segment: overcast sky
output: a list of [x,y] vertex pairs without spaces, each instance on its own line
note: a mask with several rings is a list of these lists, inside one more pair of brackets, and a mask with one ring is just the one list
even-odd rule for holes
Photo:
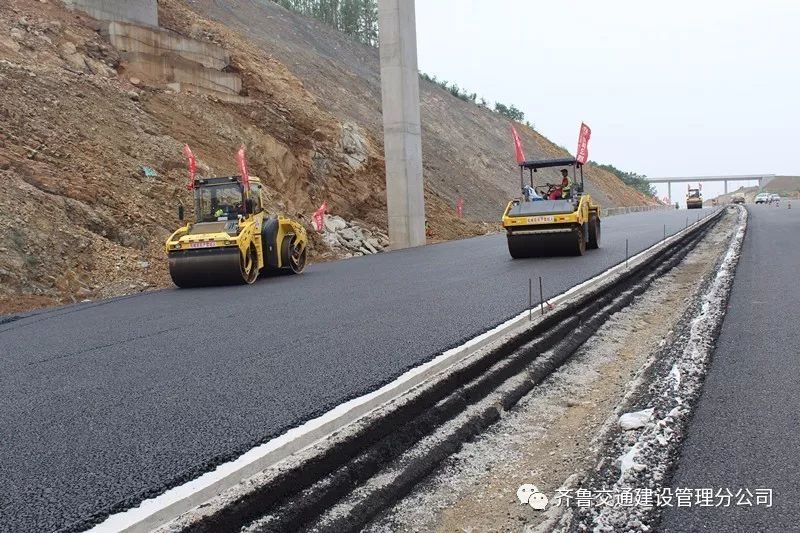
[[541,133],[574,153],[580,121],[585,121],[593,129],[589,158],[653,177],[764,173],[800,175],[797,144],[800,115],[800,0],[672,0],[668,2],[573,0],[417,0],[419,70],[453,82],[488,99],[518,106]]

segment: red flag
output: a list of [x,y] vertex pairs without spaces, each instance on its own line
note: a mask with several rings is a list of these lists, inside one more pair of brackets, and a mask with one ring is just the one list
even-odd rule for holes
[[578,142],[578,146],[576,154],[576,161],[580,164],[585,164],[588,160],[588,145],[591,135],[591,129],[585,123],[581,123],[581,125]]
[[241,176],[243,186],[245,190],[250,190],[249,176],[245,153],[245,147],[241,146],[237,153],[237,160]]
[[463,197],[459,197],[456,204],[456,211],[459,218],[463,218],[463,211],[464,201]]
[[325,200],[318,210],[314,212],[313,216],[313,220],[315,228],[317,232],[321,232],[323,228],[324,224],[324,219],[325,213],[327,209],[327,203]]
[[183,149],[183,154],[187,157],[188,161],[188,168],[190,180],[187,187],[190,191],[194,189],[194,184],[196,173],[196,159],[191,149],[187,143]]
[[515,147],[516,159],[518,164],[522,164],[525,160],[525,156],[523,152],[522,144],[518,133],[512,123],[511,128],[514,141]]

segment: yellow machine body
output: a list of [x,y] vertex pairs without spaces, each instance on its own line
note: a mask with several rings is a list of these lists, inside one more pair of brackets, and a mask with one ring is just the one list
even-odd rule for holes
[[529,161],[520,164],[521,169],[531,169],[530,187],[524,185],[522,171],[523,196],[509,202],[502,216],[502,226],[506,230],[509,252],[513,258],[554,255],[583,255],[587,249],[595,249],[599,247],[600,241],[601,207],[594,203],[590,195],[584,192],[582,173],[580,183],[571,180],[571,193],[568,197],[553,200],[547,199],[549,194],[556,186],[548,184],[549,190],[541,194],[533,189],[533,172],[540,168],[559,166],[570,166],[580,168],[573,159],[559,159],[557,160]]
[[702,208],[703,204],[702,192],[698,189],[689,189],[686,198],[687,209],[697,209]]
[[[269,216],[263,208],[262,187],[259,178],[251,177],[249,190],[245,190],[239,177],[199,179],[195,181],[195,210],[197,220],[178,229],[168,238],[165,244],[172,280],[180,287],[219,285],[241,283],[253,283],[261,272],[277,272],[283,270],[301,273],[306,263],[308,239],[305,228],[296,221],[281,215]],[[236,203],[238,190],[240,195]]]

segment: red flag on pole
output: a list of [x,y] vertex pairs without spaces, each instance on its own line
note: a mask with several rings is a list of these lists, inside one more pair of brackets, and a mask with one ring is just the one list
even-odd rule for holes
[[459,218],[463,218],[463,213],[464,199],[463,197],[459,197],[456,204],[456,211]]
[[327,209],[327,203],[325,200],[318,210],[314,212],[313,216],[313,220],[315,228],[317,232],[321,232],[323,228],[324,224],[324,219],[325,213]]
[[186,187],[190,190],[194,190],[194,184],[196,173],[196,159],[191,149],[188,144],[185,144],[183,151],[184,155],[188,158],[189,183]]
[[512,135],[514,140],[515,148],[516,159],[518,164],[522,164],[525,160],[525,156],[523,150],[521,140],[513,124],[511,125]]
[[576,154],[576,161],[580,164],[585,164],[588,160],[588,145],[591,135],[591,129],[585,123],[581,123],[581,125],[578,142],[578,146]]
[[245,153],[245,147],[241,146],[237,153],[237,161],[239,168],[241,176],[243,186],[245,190],[250,190],[249,176]]

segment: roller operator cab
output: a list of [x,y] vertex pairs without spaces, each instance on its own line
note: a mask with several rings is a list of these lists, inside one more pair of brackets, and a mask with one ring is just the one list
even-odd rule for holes
[[686,200],[687,209],[699,209],[703,207],[703,200],[701,190],[698,188],[689,188],[687,193]]
[[[599,249],[601,232],[601,209],[585,191],[582,165],[572,158],[520,162],[520,184],[522,196],[509,202],[503,214],[502,223],[506,232],[510,255],[515,258],[556,255],[583,255],[587,249]],[[554,167],[562,169],[562,176],[565,172],[570,185],[562,190],[561,185],[547,183],[538,186],[534,182],[534,175],[540,169]],[[529,178],[527,185],[525,177],[526,170]]]
[[[307,233],[302,225],[284,216],[266,214],[263,205],[261,180],[250,176],[246,187],[239,176],[200,178],[193,180],[195,221],[178,229],[166,241],[170,275],[177,286],[186,287],[253,283],[261,272],[302,272],[306,264],[307,250]],[[179,216],[183,221],[183,209],[179,208]]]

